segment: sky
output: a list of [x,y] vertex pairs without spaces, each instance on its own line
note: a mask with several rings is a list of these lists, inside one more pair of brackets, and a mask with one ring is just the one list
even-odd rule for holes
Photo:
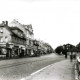
[[80,36],[79,38],[80,34],[80,1],[78,0],[0,0],[0,22],[7,20],[10,22],[14,19],[17,19],[20,23],[25,24],[32,24],[32,25],[34,32],[34,36],[36,39],[43,40],[43,41],[48,43],[54,48],[58,47],[57,46],[69,43],[75,45],[77,45],[80,41]]

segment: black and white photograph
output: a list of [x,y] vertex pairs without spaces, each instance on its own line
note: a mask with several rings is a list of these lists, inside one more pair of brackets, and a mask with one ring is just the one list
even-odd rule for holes
[[0,80],[80,80],[80,34],[80,0],[0,0]]

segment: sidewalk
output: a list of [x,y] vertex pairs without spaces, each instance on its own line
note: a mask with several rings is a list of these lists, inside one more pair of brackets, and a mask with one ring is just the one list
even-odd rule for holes
[[51,65],[43,70],[33,75],[32,75],[28,78],[22,79],[25,80],[75,80],[74,64],[75,62],[73,59],[73,63],[72,61],[71,63],[69,59],[65,59],[67,60],[61,61]]

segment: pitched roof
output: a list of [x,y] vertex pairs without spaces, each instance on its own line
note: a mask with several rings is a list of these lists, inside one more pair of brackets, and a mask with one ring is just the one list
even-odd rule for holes
[[15,37],[17,37],[21,39],[26,40],[26,39],[23,35],[23,37],[18,36],[18,35],[11,31],[13,33],[11,35]]
[[5,27],[6,29],[10,31],[12,36],[17,37],[21,39],[26,40],[26,38],[24,36],[22,37],[19,36],[12,31],[13,30],[20,30],[22,33],[23,31],[16,27],[11,27],[3,25],[1,25],[1,27]]
[[22,32],[24,32],[22,30],[15,26],[16,27],[8,27],[12,30],[18,30]]

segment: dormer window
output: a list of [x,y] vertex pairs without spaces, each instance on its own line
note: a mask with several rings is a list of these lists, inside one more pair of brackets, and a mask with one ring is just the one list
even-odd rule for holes
[[21,37],[23,37],[23,34],[21,34]]

